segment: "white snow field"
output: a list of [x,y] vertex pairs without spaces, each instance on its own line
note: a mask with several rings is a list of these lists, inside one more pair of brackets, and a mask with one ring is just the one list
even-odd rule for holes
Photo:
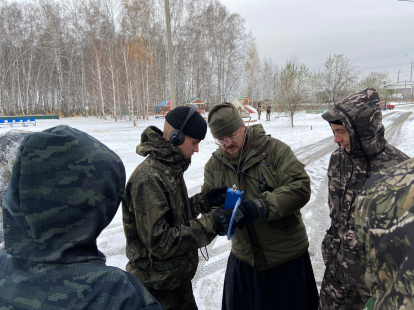
[[[288,144],[292,148],[299,160],[306,165],[306,170],[311,177],[312,195],[310,201],[301,211],[306,225],[310,244],[309,250],[311,257],[316,280],[319,287],[323,275],[324,267],[320,247],[325,231],[329,226],[329,210],[327,204],[327,179],[326,175],[330,154],[337,146],[333,140],[333,135],[327,122],[322,119],[320,114],[307,114],[303,112],[295,115],[295,127],[291,128],[290,119],[272,112],[272,118],[270,122],[265,121],[264,117],[252,124],[261,123],[268,134]],[[76,117],[57,120],[37,120],[37,126],[19,127],[0,127],[0,135],[9,130],[22,130],[39,131],[62,124],[69,125],[85,132],[100,140],[119,155],[125,164],[127,180],[135,168],[144,158],[136,154],[135,149],[140,142],[141,133],[148,125],[154,125],[162,129],[164,120],[152,117],[148,120],[138,120],[136,128],[129,120],[120,120],[116,122],[112,119],[104,120],[94,117]],[[200,253],[200,262],[198,270],[193,282],[194,293],[200,310],[221,308],[222,289],[226,265],[231,246],[226,237],[217,237],[207,248],[209,256],[209,261],[205,261]],[[393,111],[383,111],[383,122],[386,128],[386,136],[389,142],[413,158],[414,152],[414,105],[397,105]],[[127,261],[125,254],[125,239],[123,231],[121,209],[120,207],[114,219],[98,238],[98,245],[100,249],[107,257],[107,265],[114,266],[125,269]],[[193,156],[191,165],[184,175],[190,196],[198,192],[203,182],[203,173],[204,165],[217,147],[209,131],[205,139],[200,145],[200,152]]]

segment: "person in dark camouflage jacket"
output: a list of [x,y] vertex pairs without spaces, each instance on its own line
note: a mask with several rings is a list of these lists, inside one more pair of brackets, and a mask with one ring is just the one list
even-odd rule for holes
[[125,169],[119,157],[99,141],[84,133],[68,126],[59,126],[45,131],[26,135],[20,146],[12,170],[9,186],[2,204],[3,210],[5,234],[5,250],[0,252],[0,309],[40,309],[44,310],[83,309],[145,309],[150,310],[163,309],[138,280],[120,269],[105,266],[105,256],[97,249],[96,238],[114,217],[120,203],[125,183]]
[[358,199],[355,222],[355,228],[358,242],[365,246],[365,254],[361,257],[366,266],[365,281],[375,300],[371,308],[368,304],[365,309],[373,309],[377,310],[390,309],[414,309],[414,254],[413,250],[414,244],[414,158],[391,168],[384,170],[370,178],[366,183]]
[[[189,107],[178,107],[167,114],[163,132],[155,126],[150,126],[142,133],[141,142],[136,149],[137,153],[146,158],[135,170],[128,181],[122,204],[124,229],[127,241],[126,252],[129,261],[125,269],[137,277],[157,299],[165,309],[198,309],[193,295],[191,281],[195,274],[198,264],[198,249],[210,243],[217,235],[218,230],[213,214],[206,214],[197,219],[198,214],[210,212],[212,206],[219,206],[224,204],[226,187],[211,190],[207,193],[200,193],[189,198],[183,175],[190,165],[192,155],[199,150],[198,144],[204,139],[207,129],[206,121],[196,112],[182,130],[185,135],[185,143],[175,146],[169,140],[169,133],[175,128],[180,128],[188,112]],[[232,210],[226,210],[228,223]]]
[[375,173],[399,163],[409,158],[406,154],[389,144],[384,137],[385,130],[383,126],[378,93],[373,89],[367,89],[348,97],[339,102],[330,110],[321,116],[330,123],[335,136],[335,142],[339,143],[339,148],[332,153],[328,170],[328,181],[329,191],[328,202],[330,210],[331,226],[327,231],[322,244],[322,253],[326,268],[321,287],[319,309],[361,309],[369,297],[369,292],[364,280],[365,267],[361,260],[364,250],[356,241],[354,222],[357,197],[366,181]]
[[2,211],[1,207],[1,203],[4,198],[10,179],[11,175],[12,167],[16,157],[18,148],[26,135],[31,133],[30,131],[16,130],[11,130],[0,136],[0,251],[4,249],[3,219]]

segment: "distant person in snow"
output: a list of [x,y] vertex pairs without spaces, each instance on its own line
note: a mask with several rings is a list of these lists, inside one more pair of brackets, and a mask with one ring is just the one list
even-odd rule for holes
[[231,187],[235,184],[237,188],[245,193],[245,200],[239,207],[242,216],[236,220],[236,228],[232,242],[231,253],[228,260],[223,293],[222,310],[259,309],[316,310],[318,306],[318,293],[308,250],[309,244],[305,226],[303,222],[300,210],[309,200],[311,193],[309,176],[288,145],[267,135],[261,124],[246,127],[236,108],[230,103],[222,103],[214,106],[209,113],[208,120],[210,131],[219,146],[205,166],[203,190],[207,190],[217,186],[227,186]]
[[323,120],[328,121],[334,134],[334,140],[339,146],[331,155],[328,171],[328,185],[329,189],[328,202],[330,211],[331,225],[326,234],[322,243],[322,253],[326,268],[321,287],[319,308],[323,310],[334,309],[362,309],[370,295],[364,280],[365,266],[361,261],[361,255],[364,255],[364,247],[357,243],[355,233],[355,208],[358,196],[366,181],[374,174],[382,170],[395,165],[409,158],[406,154],[389,144],[384,137],[384,129],[377,90],[368,89],[352,95],[335,104],[333,108],[322,115]]
[[258,119],[260,120],[262,109],[262,107],[260,103],[258,103],[257,111],[258,113]]
[[266,109],[266,120],[269,121],[270,121],[271,113],[271,107],[269,104]]
[[220,206],[224,204],[227,187],[213,188],[206,192],[199,193],[189,198],[183,175],[190,165],[192,156],[199,151],[199,144],[205,137],[208,128],[205,119],[192,107],[178,106],[166,115],[163,131],[154,126],[147,127],[141,135],[141,142],[136,149],[137,153],[146,158],[135,170],[128,181],[123,201],[123,223],[127,241],[126,252],[129,261],[125,269],[138,277],[165,309],[198,309],[193,294],[191,281],[195,274],[198,264],[198,249],[207,245],[216,237],[218,232],[226,231],[232,211],[219,208],[213,213],[206,214],[198,218],[199,213],[209,213],[213,206]]
[[120,203],[125,183],[125,170],[120,158],[103,144],[85,133],[68,126],[59,126],[44,131],[28,134],[21,143],[13,167],[9,185],[2,205],[5,231],[5,251],[0,251],[0,309],[98,309],[162,309],[159,305],[138,280],[120,269],[105,266],[105,256],[97,248],[96,239],[115,215]]
[[3,219],[1,204],[5,196],[6,191],[8,187],[11,175],[12,169],[17,153],[20,144],[27,135],[31,133],[30,131],[16,130],[10,130],[4,134],[0,136],[0,251],[4,249]]
[[391,168],[384,170],[372,176],[366,183],[359,197],[356,211],[355,228],[358,242],[364,245],[366,250],[361,258],[366,267],[365,276],[365,281],[373,297],[372,302],[363,308],[368,310],[397,309],[414,309],[414,280],[413,276],[414,270],[414,160],[412,159]]

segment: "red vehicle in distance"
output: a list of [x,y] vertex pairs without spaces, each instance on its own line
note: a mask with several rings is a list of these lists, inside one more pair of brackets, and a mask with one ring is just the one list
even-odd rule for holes
[[[395,105],[393,105],[387,104],[387,105],[386,109],[389,110],[393,110],[395,107]],[[380,106],[381,109],[384,109],[385,107],[385,102],[383,101],[381,101],[379,106]]]

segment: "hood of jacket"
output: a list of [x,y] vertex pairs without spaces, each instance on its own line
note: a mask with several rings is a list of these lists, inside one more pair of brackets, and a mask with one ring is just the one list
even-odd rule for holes
[[28,131],[18,130],[11,130],[0,136],[0,250],[1,252],[4,248],[3,217],[1,205],[8,187],[13,165],[20,145],[24,138],[33,132]]
[[368,158],[374,156],[384,150],[386,143],[384,136],[385,129],[382,123],[382,114],[379,105],[379,95],[375,89],[369,88],[352,95],[336,103],[334,107],[322,115],[323,119],[329,122],[340,120],[346,128],[350,136],[351,150],[348,154],[354,158],[359,158],[363,157]]
[[5,251],[13,257],[36,263],[65,263],[83,262],[91,260],[105,260],[105,256],[97,249],[96,239],[104,228],[111,222],[119,206],[125,186],[125,171],[123,163],[117,155],[102,143],[85,133],[68,126],[59,126],[44,131],[31,134],[24,139],[19,148],[13,168],[8,189],[3,203]]
[[172,145],[168,140],[163,137],[163,132],[155,126],[148,126],[143,132],[141,136],[141,142],[136,148],[136,153],[144,157],[148,156],[148,155],[152,156],[165,165],[171,168],[176,174],[180,174],[187,170],[191,162],[191,159],[186,158],[179,147]]

